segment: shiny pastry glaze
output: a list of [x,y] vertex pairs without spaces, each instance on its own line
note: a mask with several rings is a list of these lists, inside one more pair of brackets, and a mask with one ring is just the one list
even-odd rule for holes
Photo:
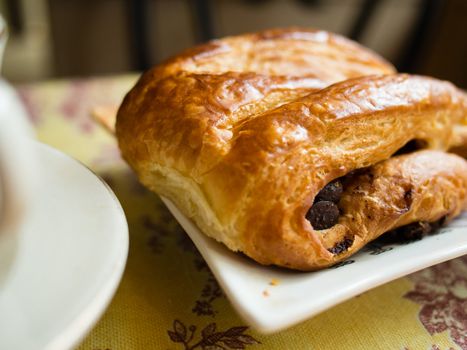
[[[422,140],[430,150],[443,150],[464,145],[460,133],[467,125],[467,101],[465,95],[449,83],[429,78],[394,73],[394,68],[377,55],[342,37],[325,32],[293,28],[285,30],[274,30],[218,40],[187,51],[146,72],[126,97],[119,110],[116,131],[123,156],[138,174],[142,182],[151,189],[172,199],[185,214],[191,216],[204,232],[235,250],[240,250],[259,262],[307,270],[329,266],[354,253],[366,243],[387,231],[414,221],[433,221],[442,216],[454,217],[466,206],[467,165],[461,158],[436,151],[422,151],[391,158],[394,153],[410,140]],[[306,216],[318,192],[329,182],[362,167],[370,167],[374,179],[358,177],[358,185],[346,187],[339,205],[343,213],[335,226],[325,230],[314,230]],[[411,188],[412,204],[407,210],[396,210],[405,193],[404,188]],[[432,198],[435,190],[440,198]]]

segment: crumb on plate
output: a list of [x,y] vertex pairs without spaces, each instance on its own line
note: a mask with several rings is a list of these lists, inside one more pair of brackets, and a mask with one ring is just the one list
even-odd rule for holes
[[272,286],[275,286],[279,284],[280,283],[279,279],[274,278],[268,283]]

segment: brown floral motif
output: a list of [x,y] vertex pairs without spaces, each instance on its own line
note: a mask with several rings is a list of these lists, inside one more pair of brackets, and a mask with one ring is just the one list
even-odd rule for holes
[[419,319],[426,329],[431,335],[447,331],[454,342],[462,349],[467,350],[467,256],[453,260],[416,273],[408,276],[415,283],[414,290],[403,296],[423,306],[419,314]]
[[[143,226],[150,232],[150,236],[148,240],[148,244],[155,253],[161,253],[165,246],[165,240],[170,237],[177,237],[178,242],[182,237],[186,237],[186,234],[161,201],[158,205],[156,209],[160,216],[158,220],[153,219],[151,216],[146,215],[142,217]],[[196,252],[196,247],[192,249]],[[182,249],[185,251],[188,249]]]
[[259,344],[261,343],[251,336],[244,333],[248,328],[244,326],[232,327],[224,331],[217,331],[217,327],[216,323],[211,323],[201,330],[201,338],[199,341],[195,341],[194,339],[197,328],[195,325],[191,325],[187,328],[182,322],[176,319],[173,323],[173,330],[168,330],[167,332],[172,342],[183,344],[185,350],[201,349],[204,350],[218,350],[241,349],[245,349],[247,345]]
[[[192,241],[183,229],[174,218],[170,212],[163,203],[162,201],[157,201],[157,207],[156,209],[160,215],[160,219],[157,223],[145,224],[145,227],[151,230],[152,234],[148,242],[149,246],[159,245],[160,237],[156,236],[166,236],[169,232],[171,237],[175,237],[177,246],[184,251],[192,254],[194,261],[195,268],[199,271],[206,270],[204,271],[209,271],[208,267],[201,255]],[[157,248],[154,252],[158,252]]]
[[152,249],[153,252],[158,254],[162,252],[165,245],[164,239],[169,236],[170,232],[167,227],[156,222],[149,216],[146,215],[142,217],[142,221],[143,225],[151,234],[148,240],[148,244]]
[[[443,350],[437,345],[432,345],[432,348],[429,350]],[[450,347],[450,348],[446,350],[455,350],[454,348]]]
[[160,220],[155,221],[149,216],[142,216],[143,226],[152,233],[148,240],[148,245],[152,248],[153,252],[159,254],[163,252],[167,239],[175,237],[177,246],[184,251],[190,253],[193,258],[193,263],[197,271],[205,271],[207,274],[207,279],[199,297],[192,308],[192,312],[199,316],[214,316],[218,313],[214,308],[213,303],[217,298],[225,297],[216,280],[205,261],[191,240],[174,218],[161,202],[157,209],[160,214]]
[[171,237],[176,239],[176,244],[184,251],[194,254],[194,263],[197,270],[207,269],[207,266],[203,259],[192,242],[182,228],[173,218],[169,211],[164,208],[158,208],[160,216],[159,220],[155,220],[150,216],[146,215],[142,217],[143,226],[151,233],[147,243],[155,253],[161,253],[165,245],[165,239]]
[[[433,344],[431,348],[428,350],[442,350],[442,348],[441,348],[437,345]],[[404,349],[402,350],[414,350],[409,348],[407,348],[409,347],[404,347]],[[454,348],[450,347],[447,349],[445,350],[455,350]]]
[[213,307],[212,303],[217,299],[224,296],[224,295],[220,287],[211,272],[209,270],[209,276],[205,285],[201,293],[201,297],[195,302],[195,306],[192,308],[192,312],[200,316],[202,315],[207,316],[214,316],[218,313]]

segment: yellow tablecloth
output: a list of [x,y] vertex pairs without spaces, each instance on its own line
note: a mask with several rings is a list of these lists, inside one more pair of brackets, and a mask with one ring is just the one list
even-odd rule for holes
[[40,140],[53,146],[80,160],[105,179],[116,193],[126,213],[130,230],[130,248],[127,266],[120,286],[109,308],[93,330],[84,340],[79,349],[99,350],[110,349],[208,349],[213,350],[232,349],[467,349],[467,256],[422,271],[367,292],[327,311],[297,326],[273,335],[262,335],[249,328],[235,312],[222,292],[200,255],[157,197],[140,186],[132,173],[120,158],[114,139],[91,120],[89,110],[96,105],[117,104],[135,81],[136,75],[99,79],[49,82],[20,86],[18,90],[30,114]]

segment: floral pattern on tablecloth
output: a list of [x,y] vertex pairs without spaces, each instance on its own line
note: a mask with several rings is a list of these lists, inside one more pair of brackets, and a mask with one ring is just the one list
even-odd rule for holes
[[[79,349],[203,349],[347,349],[466,349],[467,319],[467,259],[463,257],[394,281],[362,294],[290,329],[271,335],[262,335],[249,328],[234,311],[202,258],[186,235],[159,199],[141,186],[132,172],[120,158],[114,138],[94,123],[90,117],[90,109],[100,105],[116,105],[136,80],[135,75],[110,78],[67,81],[56,81],[20,86],[18,90],[36,128],[39,139],[77,158],[106,180],[119,199],[126,214],[130,230],[130,250],[126,269],[120,286],[110,306],[98,324],[81,344]],[[371,253],[380,254],[385,247],[370,246]]]
[[413,281],[415,285],[413,290],[403,296],[423,306],[418,315],[420,321],[431,335],[447,331],[452,340],[462,349],[467,349],[467,257],[463,257],[440,264],[411,275],[409,278]]
[[173,342],[183,344],[185,350],[193,350],[199,348],[206,350],[242,349],[251,344],[261,344],[256,339],[249,335],[245,334],[245,331],[249,328],[244,326],[231,327],[224,331],[218,330],[215,322],[209,324],[201,330],[199,340],[195,340],[195,334],[198,328],[194,325],[191,325],[187,328],[180,320],[174,320],[173,329],[167,332],[170,338]]

